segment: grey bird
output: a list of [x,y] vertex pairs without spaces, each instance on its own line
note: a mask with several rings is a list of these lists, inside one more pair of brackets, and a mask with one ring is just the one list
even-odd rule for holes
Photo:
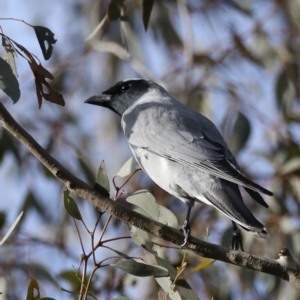
[[233,155],[228,148],[220,133],[212,122],[201,114],[176,100],[161,86],[149,80],[139,79],[127,79],[116,84],[99,95],[89,98],[84,102],[109,108],[121,117],[121,124],[124,134],[128,141],[131,151],[142,169],[160,187],[182,201],[187,205],[186,219],[182,227],[185,239],[182,247],[187,244],[190,233],[189,219],[191,210],[195,202],[201,201],[214,207],[231,219],[234,227],[232,242],[232,248],[238,250],[240,247],[243,252],[242,238],[239,227],[256,236],[263,238],[267,238],[266,228],[253,215],[244,203],[238,185],[243,186],[246,191],[256,202],[267,208],[267,204],[258,192],[272,196],[272,192],[251,181],[243,175]]

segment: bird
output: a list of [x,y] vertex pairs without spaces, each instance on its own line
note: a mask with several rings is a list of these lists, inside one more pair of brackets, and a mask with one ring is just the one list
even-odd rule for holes
[[272,192],[253,182],[243,175],[237,162],[214,123],[197,111],[185,105],[173,97],[161,86],[153,81],[140,78],[133,78],[120,81],[99,95],[88,98],[85,103],[101,106],[109,109],[121,117],[121,126],[130,148],[141,169],[161,188],[185,203],[187,207],[186,217],[181,229],[184,235],[183,247],[187,246],[191,231],[189,221],[191,211],[195,202],[202,202],[214,207],[230,219],[233,225],[233,233],[231,245],[234,250],[244,251],[241,232],[240,228],[260,238],[267,238],[268,234],[264,225],[258,221],[244,203],[239,187],[241,185],[255,201],[268,209],[268,205],[259,193],[273,196]]

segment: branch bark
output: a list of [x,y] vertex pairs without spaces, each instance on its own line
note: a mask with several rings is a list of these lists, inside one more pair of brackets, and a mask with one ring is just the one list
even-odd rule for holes
[[[180,231],[162,224],[137,213],[106,197],[81,180],[76,177],[67,170],[41,147],[28,132],[25,131],[13,118],[0,102],[0,119],[3,123],[3,127],[7,130],[20,142],[27,147],[27,149],[73,193],[82,198],[87,200],[97,207],[107,212],[111,215],[123,221],[124,223],[133,225],[153,235],[178,245],[183,243],[184,237]],[[201,256],[213,259],[245,268],[273,275],[290,282],[295,288],[300,289],[300,272],[281,265],[276,260],[260,257],[244,252],[235,251],[224,247],[199,240],[191,236],[188,244],[185,248]]]

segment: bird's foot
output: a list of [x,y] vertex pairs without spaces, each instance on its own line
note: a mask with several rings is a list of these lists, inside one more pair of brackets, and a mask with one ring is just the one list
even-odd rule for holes
[[184,242],[180,247],[181,249],[186,246],[186,245],[188,241],[188,239],[190,235],[191,230],[190,227],[189,223],[186,220],[181,228],[182,233],[183,231],[184,238]]
[[232,245],[231,245],[233,250],[239,250],[239,247],[243,253],[244,251],[243,244],[243,240],[241,230],[236,226],[234,226],[233,230],[232,241]]

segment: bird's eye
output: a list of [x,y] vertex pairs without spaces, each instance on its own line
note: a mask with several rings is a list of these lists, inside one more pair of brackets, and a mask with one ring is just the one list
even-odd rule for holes
[[122,84],[121,91],[122,92],[124,92],[131,88],[132,84],[133,83],[127,83],[123,85]]

